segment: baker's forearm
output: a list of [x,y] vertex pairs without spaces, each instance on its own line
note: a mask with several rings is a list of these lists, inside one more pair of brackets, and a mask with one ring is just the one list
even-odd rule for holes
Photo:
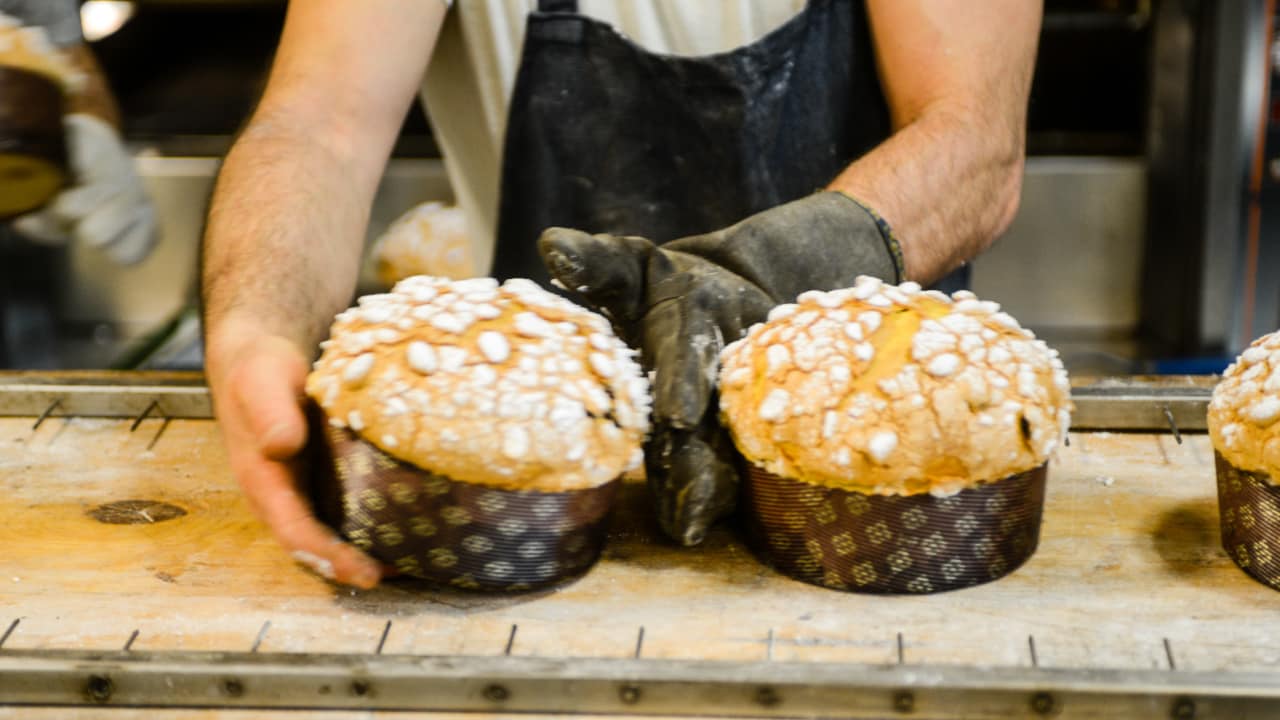
[[213,196],[202,258],[202,290],[209,355],[215,366],[221,353],[235,353],[236,339],[264,332],[286,338],[309,356],[334,315],[351,300],[373,194],[431,52],[446,6],[417,0],[381,0],[355,3],[348,0],[311,0],[291,4],[269,82],[257,112],[225,161]]
[[206,331],[214,345],[225,327],[251,325],[291,340],[308,355],[336,312],[351,301],[375,178],[352,177],[351,167],[339,154],[303,135],[261,119],[248,128],[226,159],[213,197],[203,252],[202,281]]
[[831,185],[865,202],[886,218],[901,243],[908,277],[923,283],[932,282],[987,247],[1011,222],[1019,197],[1025,147],[1025,118],[1041,18],[1041,2],[1026,0],[866,0],[879,71],[895,135],[841,172]]
[[864,157],[860,158],[833,180],[830,187],[859,199],[885,216],[901,242],[908,278],[929,284],[986,248],[1009,224],[1017,208],[1023,165],[1023,133],[1021,128],[990,128],[991,116],[939,107],[922,115]]

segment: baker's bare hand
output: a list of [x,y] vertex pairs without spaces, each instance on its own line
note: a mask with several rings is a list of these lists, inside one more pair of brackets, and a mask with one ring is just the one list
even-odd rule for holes
[[318,521],[300,485],[308,436],[303,389],[308,367],[307,359],[295,344],[283,337],[251,329],[232,331],[223,327],[216,338],[211,337],[208,355],[209,383],[232,470],[256,515],[263,520],[294,559],[322,576],[347,585],[365,588],[376,586],[382,575],[380,564],[341,540],[332,529]]

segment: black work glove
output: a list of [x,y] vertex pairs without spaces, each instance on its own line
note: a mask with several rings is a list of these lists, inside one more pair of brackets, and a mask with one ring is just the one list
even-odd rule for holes
[[675,240],[659,246],[644,238],[589,234],[572,229],[550,228],[539,238],[539,252],[552,277],[608,316],[628,343],[641,349],[643,365],[654,372],[653,430],[646,447],[646,470],[663,530],[685,546],[699,543],[712,523],[734,509],[739,476],[732,442],[719,423],[716,396],[719,354],[726,343],[741,338],[752,324],[763,321],[770,309],[810,289],[829,290],[852,286],[857,275],[870,275],[895,283],[904,279],[900,250],[887,225],[862,204],[840,193],[827,191],[772,208],[719,231]]

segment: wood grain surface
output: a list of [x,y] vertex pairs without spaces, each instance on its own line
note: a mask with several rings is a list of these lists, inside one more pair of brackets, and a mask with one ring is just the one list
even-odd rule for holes
[[[51,418],[32,431],[33,418],[0,418],[0,634],[18,619],[3,647],[118,649],[132,637],[135,650],[196,649],[366,653],[375,651],[384,633],[386,653],[544,655],[745,660],[896,662],[900,632],[905,662],[1024,667],[1034,660],[1042,667],[1167,669],[1171,659],[1178,670],[1277,671],[1280,665],[1280,595],[1248,578],[1229,561],[1219,544],[1212,452],[1207,437],[1140,434],[1076,434],[1052,462],[1040,550],[1026,565],[1001,581],[961,591],[924,597],[859,596],[789,581],[756,561],[730,525],[716,529],[700,549],[680,549],[660,540],[640,483],[627,485],[604,558],[585,578],[555,590],[503,598],[436,590],[419,583],[395,580],[367,593],[336,587],[294,565],[250,513],[230,475],[214,421],[147,419],[130,433],[131,421]],[[228,712],[184,714],[191,718],[244,717]],[[169,504],[186,512],[157,523]]]

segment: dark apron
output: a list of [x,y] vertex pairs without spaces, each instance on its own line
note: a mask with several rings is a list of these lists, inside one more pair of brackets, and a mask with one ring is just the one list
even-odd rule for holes
[[539,10],[529,15],[522,60],[511,100],[506,138],[493,276],[500,278],[528,277],[546,285],[549,279],[537,255],[536,239],[547,226],[566,226],[594,233],[641,235],[658,243],[722,228],[757,212],[797,199],[826,186],[843,168],[887,138],[891,129],[887,106],[879,85],[864,0],[811,0],[800,14],[757,41],[730,52],[700,57],[661,55],[645,51],[605,23],[577,14],[577,0],[539,0]]

